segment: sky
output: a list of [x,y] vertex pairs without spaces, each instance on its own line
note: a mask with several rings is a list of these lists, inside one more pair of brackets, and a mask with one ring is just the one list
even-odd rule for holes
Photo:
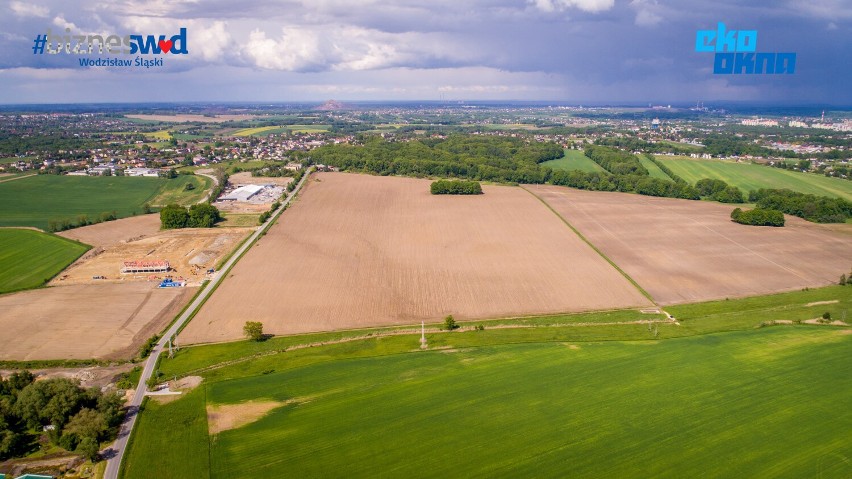
[[[236,2],[232,0],[0,0],[0,103],[28,103],[220,101],[253,102],[459,100],[525,100],[588,103],[652,103],[656,104],[734,101],[791,104],[852,105],[852,0],[321,0]],[[80,66],[80,58],[136,59],[136,55],[33,54],[34,38],[44,33],[88,35],[174,35],[186,27],[186,54],[142,55],[144,59],[162,58],[163,66],[119,68]],[[791,75],[714,75],[712,53],[694,51],[697,30],[715,30],[718,22],[724,22],[729,30],[757,30],[757,52],[796,52],[796,72]]]

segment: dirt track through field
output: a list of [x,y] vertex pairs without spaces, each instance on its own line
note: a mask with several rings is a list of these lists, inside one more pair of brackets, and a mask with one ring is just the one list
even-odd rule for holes
[[734,224],[729,218],[734,206],[702,201],[692,201],[618,193],[581,191],[563,187],[535,185],[526,187],[545,201],[640,285],[661,305],[739,297],[829,285],[836,282],[852,263],[852,249],[849,237],[794,217],[786,216],[787,224],[784,228],[756,227]]
[[181,334],[183,343],[208,342],[242,338],[242,325],[249,320],[264,322],[264,332],[279,334],[434,321],[452,313],[458,319],[484,318],[644,306],[651,305],[631,284],[534,197],[518,187],[484,186],[484,196],[432,196],[427,180],[323,172],[312,179],[302,196],[249,252]]
[[5,360],[118,358],[129,359],[136,353],[143,342],[158,332],[170,321],[196,290],[192,288],[155,289],[152,282],[119,284],[76,285],[32,290],[0,296],[0,328],[4,339],[0,353],[0,359]]

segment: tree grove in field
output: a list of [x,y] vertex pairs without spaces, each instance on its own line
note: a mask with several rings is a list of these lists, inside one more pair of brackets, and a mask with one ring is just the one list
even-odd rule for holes
[[448,180],[437,180],[432,183],[430,188],[431,194],[436,195],[446,194],[453,195],[477,195],[483,193],[480,183],[476,181],[472,181],[458,180],[454,181]]

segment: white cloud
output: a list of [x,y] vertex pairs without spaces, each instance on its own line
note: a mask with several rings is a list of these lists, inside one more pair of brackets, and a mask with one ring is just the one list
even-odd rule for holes
[[413,66],[427,65],[436,59],[449,60],[464,64],[477,54],[470,49],[452,48],[457,42],[443,34],[410,32],[393,33],[353,26],[331,25],[289,26],[283,28],[280,36],[274,38],[261,29],[253,30],[243,48],[242,57],[253,65],[265,69],[292,71],[352,71],[371,70],[404,65]]
[[539,9],[546,12],[563,11],[569,8],[576,8],[583,11],[595,13],[611,9],[614,5],[614,0],[528,0],[528,3],[534,4]]
[[233,46],[233,40],[228,30],[228,24],[224,21],[170,19],[147,17],[132,16],[122,19],[125,28],[135,30],[127,33],[175,35],[184,26],[187,30],[187,39],[188,59],[199,59],[209,62],[222,61]]
[[630,3],[630,7],[637,11],[634,23],[639,26],[648,27],[653,27],[660,23],[664,18],[660,13],[661,9],[656,0],[634,0]]
[[49,12],[49,7],[41,6],[30,3],[26,3],[18,1],[12,1],[9,5],[10,9],[19,17],[26,17],[30,16],[43,18],[48,16]]

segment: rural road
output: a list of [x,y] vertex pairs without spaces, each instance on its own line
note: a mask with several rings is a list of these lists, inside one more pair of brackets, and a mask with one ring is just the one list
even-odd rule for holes
[[[108,459],[103,479],[118,479],[120,465],[124,454],[133,428],[135,424],[138,412],[147,388],[147,382],[154,372],[159,356],[166,346],[169,339],[176,335],[179,330],[188,320],[191,316],[206,300],[218,284],[226,277],[228,272],[266,228],[258,228],[242,245],[223,266],[215,277],[207,284],[190,305],[177,319],[162,336],[153,349],[145,363],[138,385],[128,410],[127,415],[120,427],[117,439],[112,446],[102,451],[102,456]],[[311,166],[296,187],[287,197],[277,211],[270,218],[267,222],[268,225],[279,216],[292,199],[300,190],[313,170]]]

